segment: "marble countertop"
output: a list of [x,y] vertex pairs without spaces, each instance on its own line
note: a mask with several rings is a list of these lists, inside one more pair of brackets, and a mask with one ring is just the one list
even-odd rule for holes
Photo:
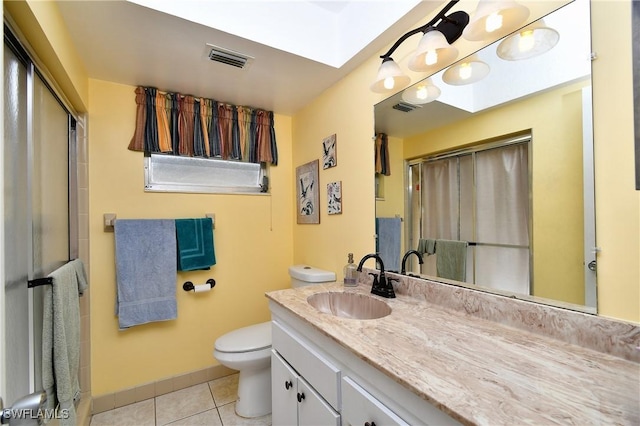
[[307,303],[307,297],[314,293],[330,291],[346,291],[369,294],[370,287],[362,284],[355,288],[346,289],[338,283],[269,292],[267,297],[408,389],[464,424],[601,424],[640,425],[640,364],[607,354],[471,316],[411,297],[399,295],[396,299],[383,299],[392,309],[391,314],[380,319],[368,320],[347,319],[320,312]]

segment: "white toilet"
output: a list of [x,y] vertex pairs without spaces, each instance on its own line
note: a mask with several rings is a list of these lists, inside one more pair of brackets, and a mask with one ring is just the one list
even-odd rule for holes
[[[220,337],[215,341],[214,356],[222,365],[239,371],[238,394],[235,410],[239,416],[249,418],[262,416],[271,412],[271,371],[270,367],[271,355],[271,321],[236,329]],[[289,268],[292,288],[323,283],[333,282],[337,279],[335,273],[315,268],[305,265],[294,265]]]

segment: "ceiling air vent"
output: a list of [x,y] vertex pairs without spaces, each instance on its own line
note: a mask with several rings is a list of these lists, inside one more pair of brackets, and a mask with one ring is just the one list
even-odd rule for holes
[[421,106],[407,103],[403,102],[398,102],[400,103],[394,104],[392,108],[399,110],[403,112],[408,112],[412,111],[417,108],[421,108]]
[[213,45],[207,43],[207,56],[210,60],[243,69],[247,67],[254,58],[245,54]]

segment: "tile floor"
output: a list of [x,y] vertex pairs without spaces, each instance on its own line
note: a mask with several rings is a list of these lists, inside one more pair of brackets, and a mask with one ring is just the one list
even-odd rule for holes
[[258,418],[248,419],[237,416],[234,407],[237,394],[237,386],[238,374],[235,374],[180,390],[126,406],[94,415],[91,420],[90,426],[125,426],[130,425],[137,426],[147,425],[151,426],[178,425],[237,426],[245,425],[266,426],[271,426],[271,414]]

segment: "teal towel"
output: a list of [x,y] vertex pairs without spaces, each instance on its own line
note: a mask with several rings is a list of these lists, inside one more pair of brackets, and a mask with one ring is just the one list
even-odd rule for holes
[[466,281],[466,267],[467,249],[468,243],[465,241],[439,240],[436,241],[436,253],[437,251],[436,264],[437,276],[458,281]]
[[213,234],[212,218],[199,218],[197,219],[178,219],[175,221],[176,225],[176,233],[178,252],[178,270],[186,271],[195,270],[205,270],[216,264]]

